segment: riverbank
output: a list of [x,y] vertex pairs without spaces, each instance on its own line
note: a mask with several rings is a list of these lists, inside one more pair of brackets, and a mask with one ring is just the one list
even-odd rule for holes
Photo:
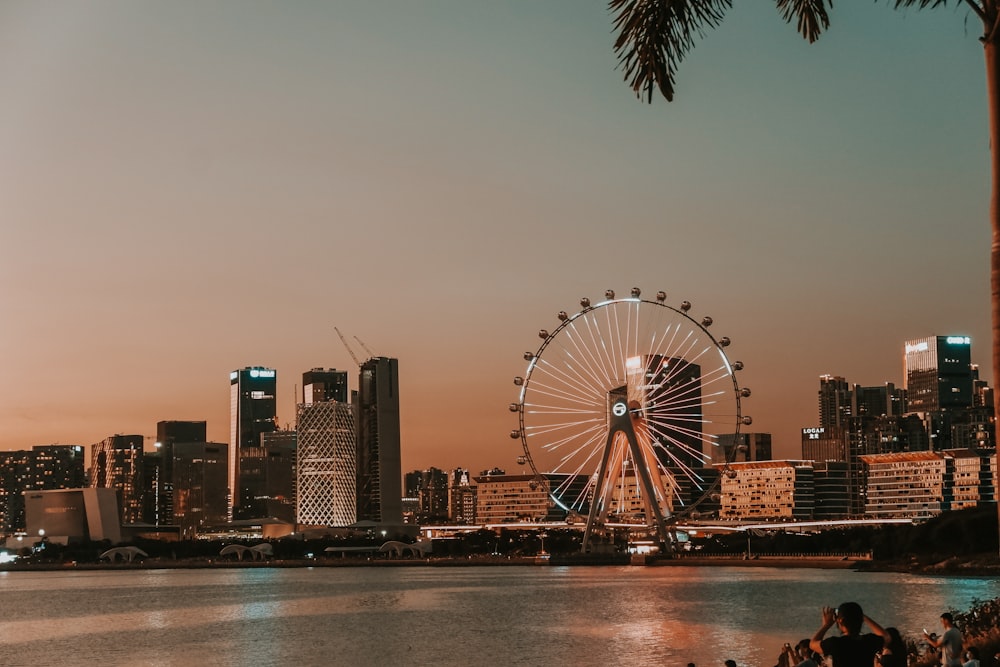
[[372,567],[458,567],[481,566],[633,566],[746,567],[841,569],[861,569],[865,563],[864,559],[844,556],[758,556],[748,559],[740,555],[726,556],[681,556],[670,558],[629,557],[618,554],[613,557],[575,555],[560,557],[536,556],[516,557],[489,556],[422,558],[375,558],[341,557],[306,559],[231,560],[227,559],[194,559],[180,560],[157,558],[148,558],[131,562],[122,561],[94,563],[65,562],[11,563],[0,565],[0,572],[37,571],[177,569]]

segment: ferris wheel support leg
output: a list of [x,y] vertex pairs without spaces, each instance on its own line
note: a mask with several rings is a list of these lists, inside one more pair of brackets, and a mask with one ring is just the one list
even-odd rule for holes
[[605,444],[599,473],[595,487],[593,492],[582,544],[582,553],[589,553],[589,543],[593,530],[594,525],[596,524],[600,505],[605,502],[604,494],[601,493],[602,489],[605,484],[605,478],[613,446],[614,431],[609,431]]

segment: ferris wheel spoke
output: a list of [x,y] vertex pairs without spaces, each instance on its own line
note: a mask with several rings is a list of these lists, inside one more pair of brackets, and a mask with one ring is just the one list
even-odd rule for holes
[[558,472],[563,477],[551,478],[550,494],[556,507],[588,513],[584,545],[594,530],[614,520],[634,525],[630,530],[649,530],[668,542],[665,521],[679,510],[689,512],[707,497],[720,476],[705,474],[705,466],[718,450],[721,436],[738,435],[741,422],[740,389],[724,349],[729,339],[716,340],[707,330],[711,318],[693,319],[687,301],[676,308],[666,304],[666,293],[657,293],[655,301],[641,298],[636,287],[629,297],[619,298],[609,289],[605,299],[592,305],[588,299],[581,299],[582,310],[574,315],[559,314],[561,324],[543,341],[536,354],[529,354],[526,377],[514,380],[521,387],[519,401],[511,410],[519,413],[519,428],[511,434],[519,438],[533,473]]
[[566,386],[561,389],[580,395],[586,396],[600,394],[600,384],[581,377],[572,367],[566,368],[547,363],[542,363],[535,367],[543,374],[542,380],[548,379],[551,383],[561,383]]
[[575,327],[567,330],[568,341],[574,350],[570,351],[569,346],[564,347],[566,355],[573,360],[579,358],[579,363],[586,369],[595,383],[602,387],[606,386],[610,378],[607,367],[602,362],[602,358],[594,355],[592,349],[587,347],[581,332],[578,333]]
[[534,392],[550,399],[558,401],[565,404],[583,406],[589,407],[593,411],[604,402],[601,396],[595,392],[591,393],[580,393],[571,391],[547,382],[545,383],[535,383]]

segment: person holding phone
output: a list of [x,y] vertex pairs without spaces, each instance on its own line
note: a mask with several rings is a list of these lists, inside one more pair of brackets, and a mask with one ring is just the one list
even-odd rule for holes
[[946,611],[940,618],[944,632],[939,638],[924,629],[925,640],[933,647],[941,650],[941,667],[963,667],[962,658],[963,638],[959,630],[955,627],[952,614]]

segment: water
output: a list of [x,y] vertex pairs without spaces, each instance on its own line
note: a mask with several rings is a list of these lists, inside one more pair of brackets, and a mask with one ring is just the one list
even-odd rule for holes
[[0,665],[205,665],[616,665],[717,665],[730,656],[741,665],[772,667],[782,644],[811,636],[820,625],[820,606],[856,599],[875,620],[916,636],[925,626],[939,631],[938,616],[949,608],[965,610],[974,602],[1000,596],[1000,581],[984,578],[952,578],[829,570],[716,567],[395,567],[13,572],[0,572]]

